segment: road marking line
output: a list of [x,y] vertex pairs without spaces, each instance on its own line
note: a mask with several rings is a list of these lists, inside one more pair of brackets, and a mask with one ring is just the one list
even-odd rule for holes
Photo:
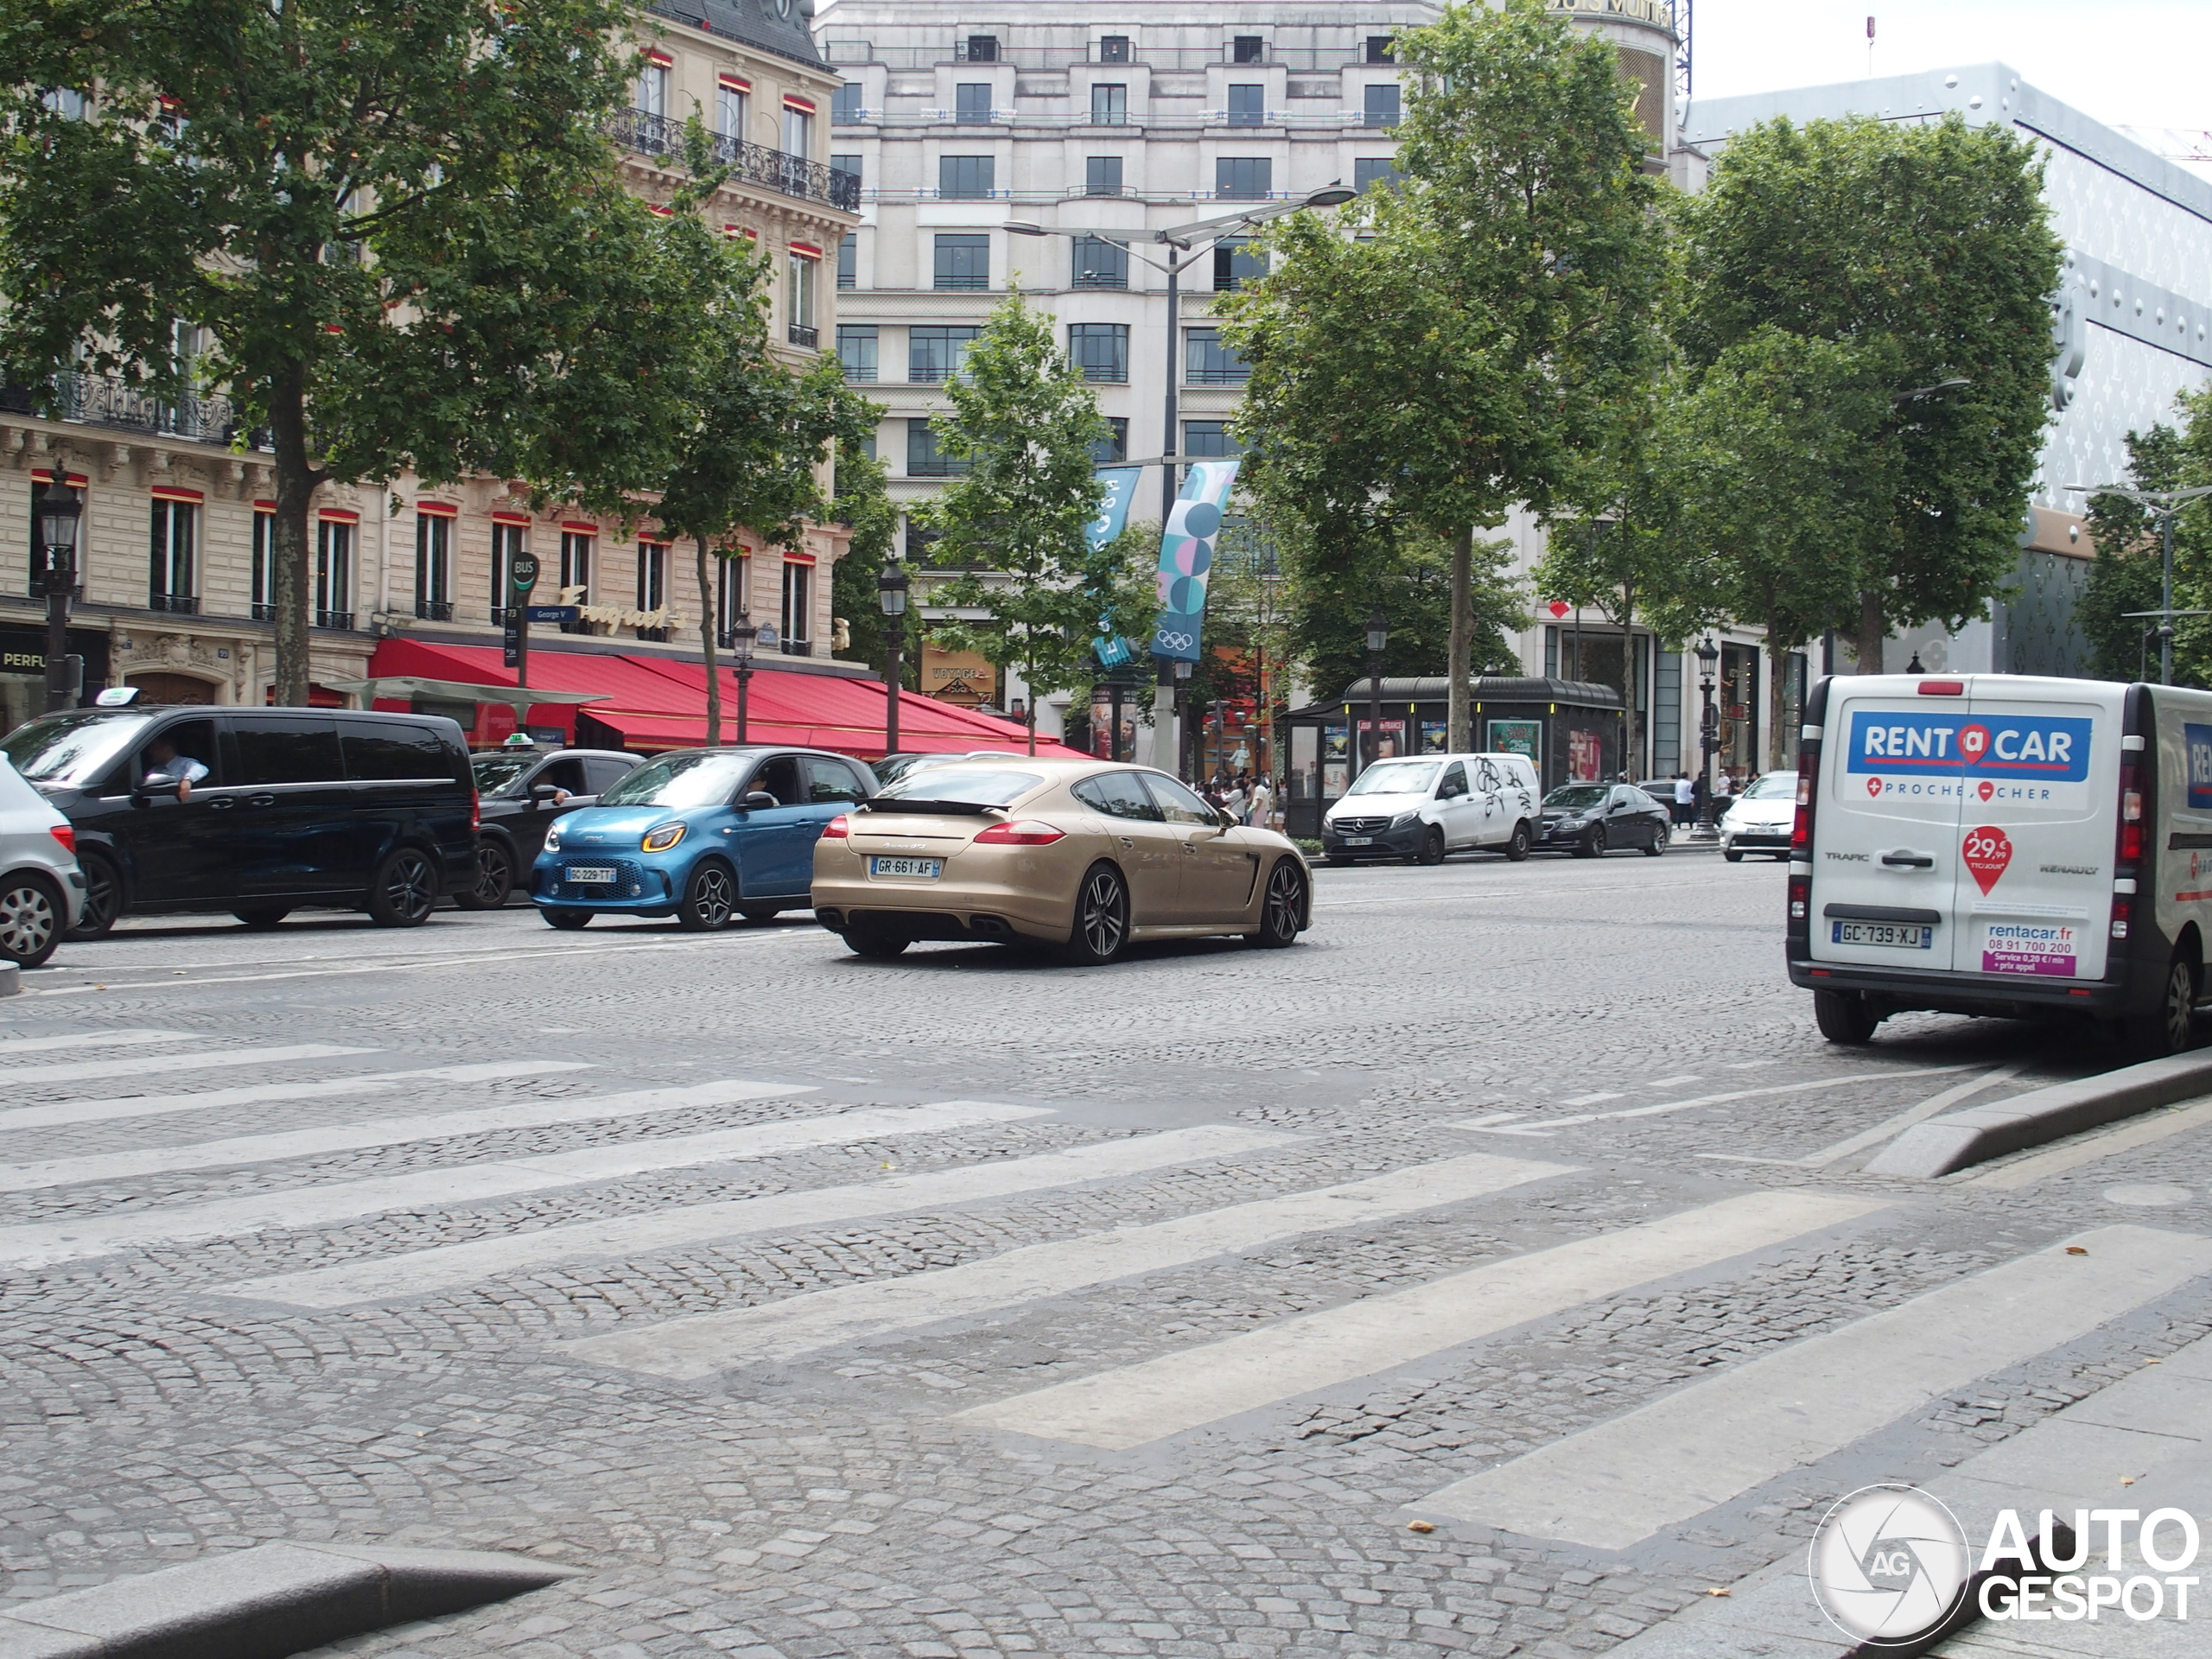
[[198,1051],[177,1054],[137,1056],[10,1068],[0,1072],[0,1084],[22,1084],[166,1073],[169,1071],[269,1065],[352,1056],[382,1052],[375,1048],[320,1044],[306,1044],[251,1049]]
[[[1639,1118],[1744,1099],[1875,1082],[1885,1082],[1946,1074],[1969,1068],[1956,1065],[1799,1081],[1719,1093],[1683,1100],[1605,1112],[1541,1119],[1541,1129],[1489,1128],[1489,1133],[1535,1134],[1592,1122]],[[1446,1127],[1482,1128],[1487,1126],[1483,1119],[1449,1123]]]
[[658,1209],[649,1213],[558,1225],[530,1232],[503,1235],[331,1268],[275,1275],[212,1287],[224,1294],[325,1308],[367,1300],[408,1299],[582,1257],[620,1260],[755,1233],[800,1231],[1158,1171],[1197,1162],[1281,1152],[1307,1137],[1236,1125],[1207,1125],[1100,1142],[1065,1151],[989,1161],[946,1171],[758,1198]]
[[1959,1185],[1998,1189],[2017,1189],[2052,1176],[2212,1122],[2212,1103],[2180,1104],[2140,1117],[2083,1141],[2075,1141],[1999,1167]]
[[1685,1074],[1669,1077],[1654,1080],[1644,1086],[1650,1088],[1660,1089],[1685,1085],[1700,1081],[1701,1077],[1696,1074]]
[[94,1032],[53,1037],[0,1039],[0,1062],[25,1052],[68,1049],[145,1045],[162,1041],[195,1041],[193,1033],[173,1031],[136,1029],[111,1032]]
[[1889,1205],[1885,1199],[1796,1191],[1751,1193],[1621,1230],[1476,1267],[1431,1282],[1283,1320],[1259,1330],[963,1411],[959,1420],[1039,1438],[1122,1450],[1425,1358],[1448,1349],[1649,1283],[1859,1218]]
[[1564,1099],[1558,1103],[1568,1107],[1580,1107],[1624,1097],[1620,1091],[1601,1091]]
[[2068,1343],[2212,1269],[2212,1238],[2125,1225],[2092,1230],[2075,1241],[2083,1257],[2056,1245],[1912,1299],[1898,1306],[1783,1349],[1497,1467],[1445,1487],[1408,1507],[1531,1536],[1606,1549],[1625,1549],[1669,1526],[1690,1519],[1790,1469],[1816,1463],[1944,1393]]
[[1917,1123],[1939,1114],[1961,1101],[2009,1079],[2025,1069],[2030,1062],[2023,1061],[1993,1069],[1978,1078],[1968,1079],[1943,1090],[1916,1105],[1867,1130],[1832,1145],[1800,1160],[1806,1167],[1821,1167],[1890,1139]]
[[789,1152],[893,1135],[933,1132],[1047,1115],[1047,1109],[977,1103],[949,1103],[940,1105],[860,1110],[659,1139],[611,1144],[538,1157],[431,1167],[399,1175],[304,1187],[164,1208],[0,1228],[0,1264],[39,1268],[133,1248],[304,1229],[359,1219],[393,1210],[440,1209],[520,1194],[717,1162],[753,1160]]
[[380,1092],[418,1083],[440,1082],[463,1083],[549,1074],[590,1069],[588,1062],[541,1060],[478,1063],[359,1076],[317,1082],[268,1084],[188,1093],[73,1101],[0,1111],[0,1129],[57,1127],[245,1104],[293,1102]]
[[0,1192],[33,1191],[79,1183],[246,1165],[516,1128],[531,1128],[817,1092],[810,1087],[727,1079],[698,1085],[640,1090],[594,1097],[520,1102],[469,1110],[448,1111],[193,1143],[54,1159],[0,1167]]
[[745,1364],[786,1359],[834,1345],[991,1312],[1263,1246],[1302,1234],[1352,1226],[1366,1229],[1397,1217],[1574,1171],[1573,1167],[1474,1154],[1332,1186],[1279,1196],[1159,1223],[1057,1240],[947,1268],[880,1281],[852,1283],[755,1306],[676,1319],[561,1344],[574,1357],[678,1379],[696,1379]]

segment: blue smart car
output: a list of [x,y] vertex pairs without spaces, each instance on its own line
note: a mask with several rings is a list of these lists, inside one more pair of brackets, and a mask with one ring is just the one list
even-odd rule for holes
[[874,792],[874,780],[863,764],[828,752],[751,747],[670,751],[640,765],[601,794],[596,805],[566,814],[551,825],[531,874],[531,897],[550,925],[565,930],[584,927],[599,912],[676,918],[685,929],[712,930],[727,926],[734,914],[764,921],[783,909],[808,907],[814,843],[829,821]]

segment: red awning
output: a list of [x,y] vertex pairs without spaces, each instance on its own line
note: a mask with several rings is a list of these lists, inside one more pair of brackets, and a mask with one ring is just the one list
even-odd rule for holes
[[[563,725],[579,714],[613,730],[630,747],[652,751],[701,745],[706,741],[704,664],[657,658],[546,651],[531,654],[531,686],[571,692],[596,692],[607,700],[576,706],[540,705],[530,710],[530,724]],[[880,681],[756,668],[748,679],[747,741],[824,748],[863,758],[884,754],[885,688]],[[1014,721],[955,707],[909,691],[900,693],[900,748],[912,753],[955,753],[972,749],[1027,751],[1027,730]],[[367,675],[410,675],[458,682],[511,686],[517,681],[497,648],[391,639],[378,644]],[[735,741],[736,689],[734,672],[720,667],[722,743]],[[1078,751],[1041,739],[1036,752],[1056,758],[1083,758]]]

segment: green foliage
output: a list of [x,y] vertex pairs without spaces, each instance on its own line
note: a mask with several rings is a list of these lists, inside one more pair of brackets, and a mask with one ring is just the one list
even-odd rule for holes
[[[131,7],[79,0],[29,0],[0,14],[0,124],[8,135],[0,179],[0,367],[29,385],[78,364],[175,395],[191,381],[218,385],[238,404],[242,430],[265,427],[275,447],[277,697],[306,701],[308,496],[321,482],[386,479],[410,467],[429,480],[484,471],[512,477],[550,450],[614,447],[636,440],[651,413],[622,391],[682,366],[694,315],[687,292],[650,257],[651,217],[616,185],[602,121],[626,102],[628,9],[604,0],[289,1],[279,8],[238,0],[151,0]],[[86,119],[48,107],[41,87],[97,88]],[[176,350],[179,321],[210,336],[191,361]]]
[[[2093,672],[2104,678],[2128,680],[2158,675],[2158,652],[2154,618],[2136,614],[2161,607],[2163,551],[2159,523],[2145,508],[2121,496],[2101,494],[2090,499],[2086,516],[2097,553],[2075,617],[2091,645]],[[2156,424],[2146,433],[2130,432],[2126,441],[2131,461],[2126,480],[2114,480],[2152,490],[2183,489],[2212,483],[2212,390],[2178,401],[2185,428]],[[2201,498],[2183,506],[2175,520],[2173,601],[2177,610],[2212,609],[2212,511]],[[2212,618],[2183,616],[2176,619],[2172,673],[2177,684],[2212,688]]]
[[[1292,546],[1289,556],[1295,575],[1288,617],[1298,658],[1306,665],[1316,695],[1329,699],[1369,671],[1363,630],[1370,613],[1378,609],[1389,624],[1389,640],[1382,660],[1385,676],[1435,676],[1448,673],[1452,546],[1445,541],[1414,532],[1393,543],[1339,550],[1319,543]],[[1471,613],[1474,622],[1469,673],[1518,675],[1522,670],[1509,634],[1528,626],[1520,585],[1507,569],[1510,539],[1478,540],[1473,549]]]
[[1094,474],[1093,448],[1109,435],[1087,384],[1057,346],[1052,317],[1029,308],[1017,292],[992,311],[947,392],[953,410],[938,420],[944,452],[969,464],[918,516],[939,536],[930,550],[932,560],[960,572],[931,589],[932,604],[988,610],[989,621],[941,625],[933,631],[944,645],[980,653],[1001,673],[1018,667],[1030,690],[1029,721],[1033,743],[1037,702],[1088,681],[1090,649],[1106,593],[1092,584],[1115,579],[1112,569],[1090,553],[1084,526],[1097,514],[1102,492]]
[[[1793,585],[1788,640],[1832,623],[1856,626],[1862,664],[1876,667],[1889,630],[1940,618],[1954,629],[1979,616],[2017,563],[2016,538],[2048,414],[2049,294],[2057,283],[2059,245],[2048,224],[2037,147],[2002,124],[1971,129],[1955,115],[1923,126],[1859,118],[1796,126],[1779,119],[1734,137],[1717,162],[1707,190],[1681,207],[1684,268],[1695,276],[1678,331],[1694,395],[1705,401],[1688,416],[1714,452],[1684,489],[1706,518],[1740,535],[1726,560],[1773,566],[1802,549],[1850,578],[1847,601],[1827,580]],[[1732,493],[1797,524],[1765,532],[1724,499]],[[1765,578],[1723,571],[1721,605]],[[1772,419],[1788,427],[1787,442],[1762,442],[1757,428]],[[1967,385],[1891,403],[1891,398],[1957,378]],[[1825,457],[1828,478],[1802,459],[1806,446]],[[1750,470],[1726,471],[1731,455]]]

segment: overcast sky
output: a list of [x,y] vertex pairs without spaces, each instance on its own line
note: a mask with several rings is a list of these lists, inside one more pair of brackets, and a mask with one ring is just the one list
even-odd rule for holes
[[1862,79],[1868,71],[1866,20],[1870,11],[1877,20],[1872,73],[1888,76],[1998,59],[2040,89],[2109,125],[2185,130],[2202,150],[2212,149],[2212,0],[1695,0],[1694,94],[1716,97]]

